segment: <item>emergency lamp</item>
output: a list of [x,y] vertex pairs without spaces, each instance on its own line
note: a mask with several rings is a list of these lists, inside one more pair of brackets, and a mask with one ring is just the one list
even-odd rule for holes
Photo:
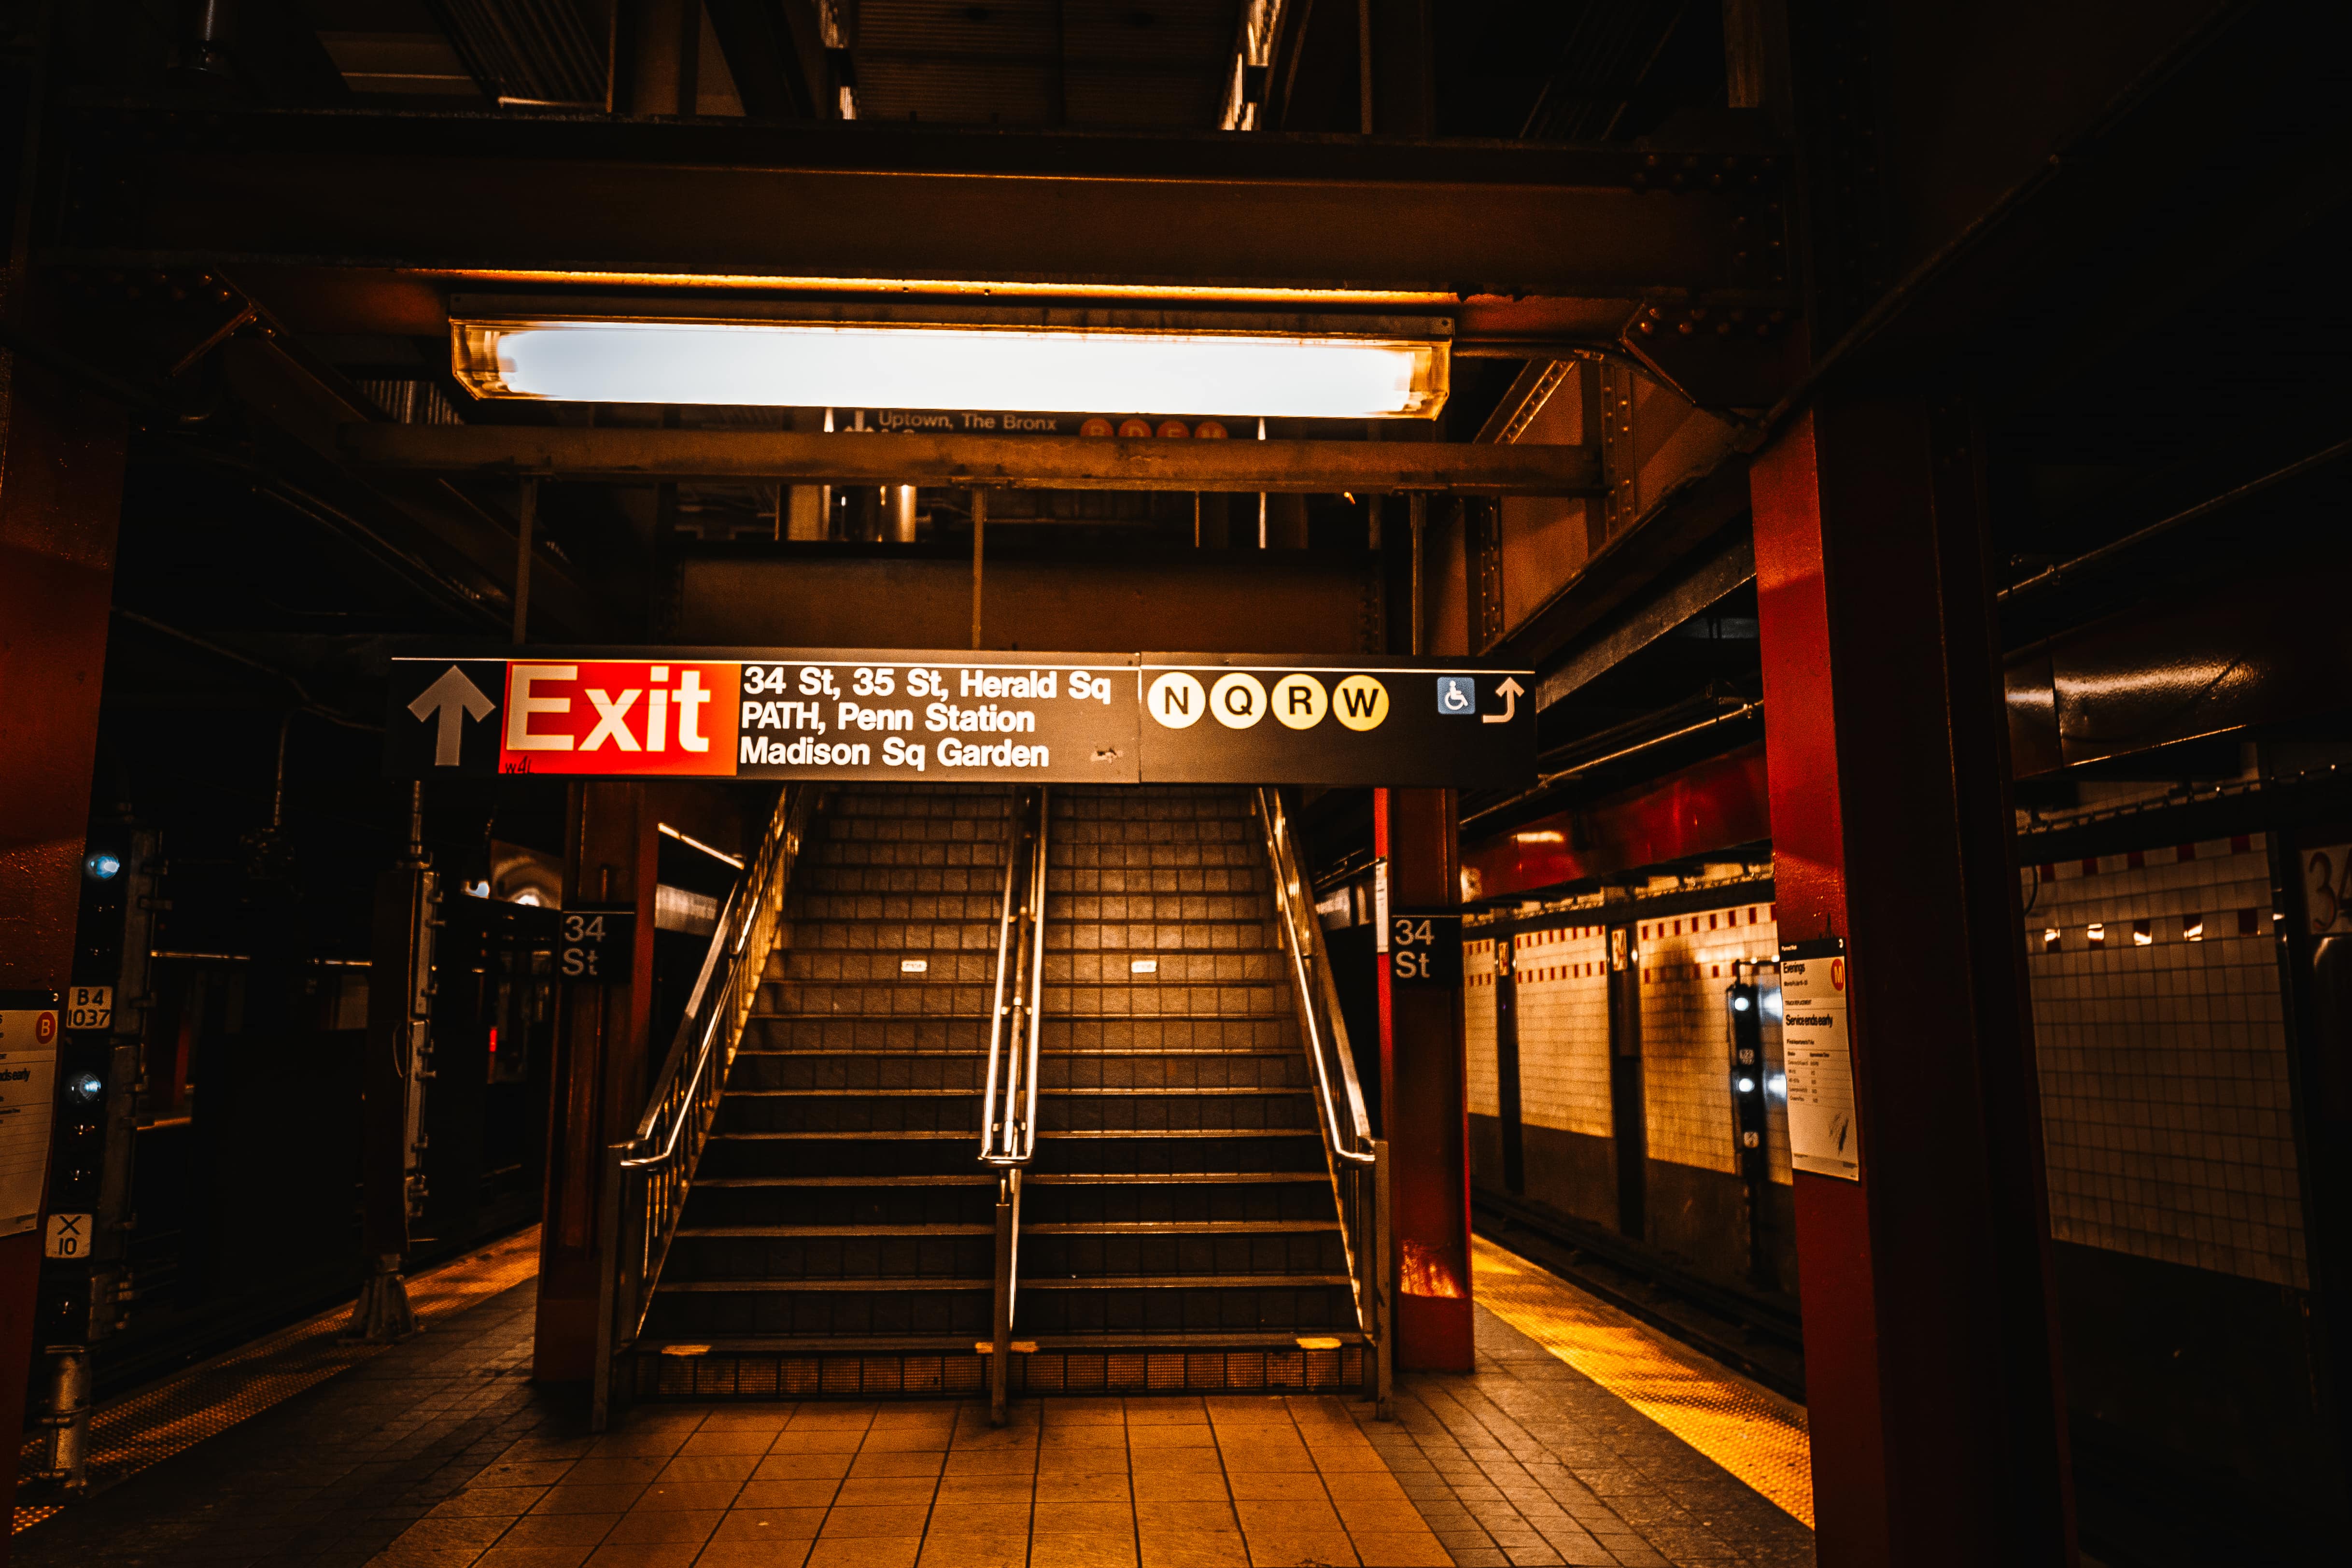
[[531,301],[455,299],[450,309],[454,374],[475,396],[626,404],[989,410],[1034,413],[1114,410],[1171,415],[1359,418],[1431,418],[1448,394],[1451,321],[1421,319],[1303,317],[1201,318],[1174,313],[1009,309],[971,311],[866,306],[689,319]]

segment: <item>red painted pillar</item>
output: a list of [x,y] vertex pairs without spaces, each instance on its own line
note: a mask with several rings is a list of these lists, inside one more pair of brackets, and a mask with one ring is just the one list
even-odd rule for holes
[[[68,984],[79,907],[122,484],[126,425],[122,413],[19,357],[0,354],[0,991],[62,991]],[[38,1226],[0,1238],[0,1433],[18,1434],[35,1343],[36,1293],[44,1245]],[[0,1565],[7,1560],[6,1534],[0,1531]]]
[[2066,1445],[2049,1287],[2048,1228],[1978,453],[1964,414],[1907,401],[1828,408],[1800,420],[1759,456],[1751,472],[1777,890],[1782,942],[1843,938],[1859,1181],[1798,1171],[1795,1200],[1821,1568],[1943,1568],[2072,1563],[2074,1550]]
[[533,1374],[541,1382],[583,1382],[593,1376],[600,1290],[614,1260],[602,1255],[597,1234],[609,1145],[631,1136],[647,1090],[652,1053],[647,1035],[652,990],[655,890],[657,879],[657,815],[645,784],[583,784],[572,785],[568,811],[565,907],[634,907],[636,939],[627,974],[613,983],[563,982],[551,1085]]
[[[1395,1314],[1395,1365],[1401,1370],[1469,1372],[1474,1366],[1465,1058],[1462,996],[1458,986],[1397,986],[1386,955],[1380,969],[1382,1132],[1391,1144]],[[1459,902],[1459,844],[1455,794],[1449,790],[1375,790],[1374,795],[1375,855],[1386,860],[1390,911],[1453,910]]]

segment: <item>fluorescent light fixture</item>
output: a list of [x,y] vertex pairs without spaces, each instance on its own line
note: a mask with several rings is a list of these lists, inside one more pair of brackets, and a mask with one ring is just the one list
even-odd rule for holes
[[476,396],[632,404],[1096,412],[1346,418],[1430,417],[1443,405],[1449,384],[1449,345],[1443,336],[1345,332],[911,321],[572,319],[551,315],[531,319],[452,319],[454,374]]

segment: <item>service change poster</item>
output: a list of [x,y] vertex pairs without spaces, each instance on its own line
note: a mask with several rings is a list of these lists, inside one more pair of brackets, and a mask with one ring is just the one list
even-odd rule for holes
[[50,1151],[60,1015],[55,994],[0,991],[0,1236],[31,1231],[38,1225]]
[[1791,1161],[1796,1170],[1850,1180],[1860,1180],[1860,1146],[1851,1055],[1848,1008],[1850,973],[1842,938],[1785,945],[1780,966],[1782,1040]]

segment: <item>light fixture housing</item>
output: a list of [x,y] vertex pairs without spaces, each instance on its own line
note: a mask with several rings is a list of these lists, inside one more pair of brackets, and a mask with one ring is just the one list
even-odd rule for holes
[[460,296],[449,303],[454,374],[477,397],[669,405],[691,405],[1375,419],[1433,417],[1443,407],[1450,384],[1451,319],[1100,310],[1015,307],[732,305],[723,313],[687,315],[672,301],[617,302]]

